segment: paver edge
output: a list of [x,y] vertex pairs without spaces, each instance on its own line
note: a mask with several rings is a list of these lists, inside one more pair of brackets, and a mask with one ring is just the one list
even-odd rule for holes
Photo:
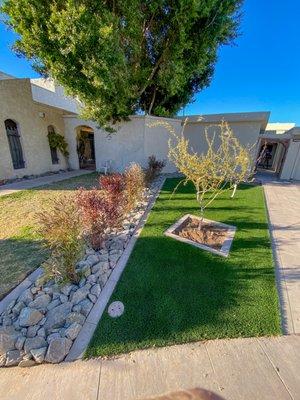
[[268,183],[263,183],[263,192],[265,200],[267,217],[271,243],[272,253],[274,262],[275,270],[275,276],[277,291],[279,300],[281,323],[282,333],[285,335],[295,333],[292,325],[292,318],[289,301],[288,295],[282,263],[280,255],[280,251],[279,247],[277,243],[275,232],[271,218],[269,210],[269,199],[266,187]]

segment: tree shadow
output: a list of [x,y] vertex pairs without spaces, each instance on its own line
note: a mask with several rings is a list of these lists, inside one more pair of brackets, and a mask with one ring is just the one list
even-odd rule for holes
[[41,263],[45,260],[48,254],[46,250],[43,248],[41,240],[36,239],[14,238],[8,239],[0,240],[0,258],[1,262],[0,267],[0,299],[6,295],[16,286],[29,274],[35,269],[39,267]]

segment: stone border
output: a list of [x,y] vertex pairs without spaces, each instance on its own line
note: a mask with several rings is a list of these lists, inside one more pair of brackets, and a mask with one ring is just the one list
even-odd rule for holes
[[236,229],[236,227],[234,226],[211,220],[203,218],[203,222],[210,223],[215,226],[219,226],[228,229],[227,235],[221,248],[221,250],[217,250],[205,245],[197,243],[189,239],[184,238],[177,235],[173,233],[175,229],[177,229],[187,218],[191,218],[196,219],[200,221],[200,217],[190,214],[186,214],[177,221],[177,222],[167,229],[164,233],[165,235],[174,239],[194,246],[199,248],[224,257],[228,257],[230,249],[232,244]]
[[0,302],[0,315],[6,310],[8,306],[13,300],[17,300],[18,298],[22,293],[24,291],[31,286],[42,273],[43,272],[42,268],[39,267],[31,273],[19,284],[6,295]]
[[68,362],[77,360],[82,358],[87,347],[94,333],[106,307],[123,272],[137,240],[145,224],[149,214],[159,195],[162,187],[166,179],[164,176],[157,188],[156,192],[150,200],[148,205],[135,230],[109,278],[92,309],[87,317],[83,326],[64,361]]

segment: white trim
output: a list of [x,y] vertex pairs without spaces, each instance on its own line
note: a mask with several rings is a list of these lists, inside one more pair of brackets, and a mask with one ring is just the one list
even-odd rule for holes
[[181,237],[173,233],[175,229],[177,229],[187,218],[191,218],[196,219],[200,221],[202,219],[198,216],[187,214],[182,217],[174,224],[165,231],[163,234],[174,239],[194,246],[199,248],[224,257],[228,257],[230,249],[232,244],[236,229],[236,227],[234,226],[211,220],[207,219],[203,219],[203,222],[208,223],[212,225],[221,227],[227,229],[226,237],[220,251],[205,245],[197,243],[189,239]]

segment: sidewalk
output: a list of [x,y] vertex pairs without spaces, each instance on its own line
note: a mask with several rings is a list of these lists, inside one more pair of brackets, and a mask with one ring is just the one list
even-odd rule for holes
[[13,183],[0,186],[0,196],[2,196],[10,194],[24,190],[49,184],[71,178],[86,174],[93,172],[88,170],[73,170],[75,171],[70,171],[41,177],[32,179],[25,180]]
[[277,269],[277,281],[279,289],[283,319],[283,326],[284,332],[289,334],[300,333],[300,183],[293,183],[277,181],[263,182],[268,209],[273,247]]
[[300,398],[300,336],[293,335],[284,337],[217,340],[134,352],[116,359],[80,361],[55,365],[46,364],[30,368],[9,368],[0,370],[0,400],[33,400],[37,399],[66,400],[133,400],[140,399],[182,389],[201,388],[211,390],[227,400],[295,400]]

